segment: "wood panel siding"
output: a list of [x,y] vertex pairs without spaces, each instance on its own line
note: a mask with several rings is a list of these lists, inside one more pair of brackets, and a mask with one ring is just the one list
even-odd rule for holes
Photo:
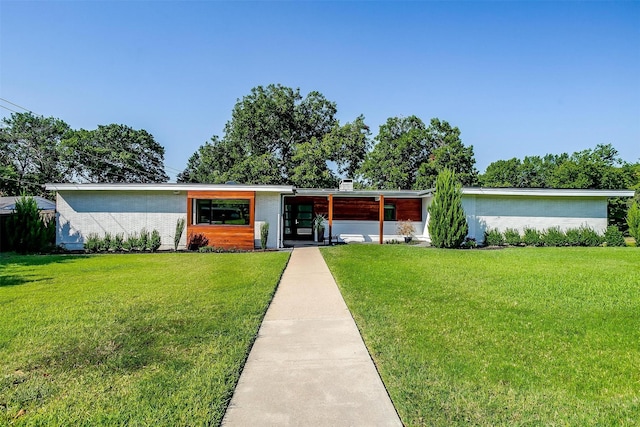
[[[380,204],[373,197],[367,198],[333,197],[333,220],[340,220],[378,221],[380,213]],[[412,199],[384,198],[384,204],[392,204],[396,206],[396,220],[422,221],[422,200],[418,198]]]
[[363,197],[334,197],[333,202],[333,220],[350,220],[373,221],[378,221],[379,211],[379,204],[374,197],[365,198]]
[[[255,233],[254,229],[255,217],[255,192],[239,191],[188,191],[187,196],[187,241],[190,235],[203,234],[209,240],[208,245],[230,249],[234,248],[248,250],[254,249],[254,239]],[[193,204],[195,199],[242,199],[249,200],[250,204],[249,211],[250,213],[249,224],[245,225],[231,225],[197,224],[193,224]]]
[[419,222],[423,220],[422,215],[422,199],[396,199],[386,198],[384,203],[391,204],[395,204],[396,208],[396,220],[401,221],[415,221]]

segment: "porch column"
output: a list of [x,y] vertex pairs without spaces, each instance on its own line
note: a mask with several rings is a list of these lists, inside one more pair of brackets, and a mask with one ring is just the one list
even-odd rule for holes
[[332,242],[332,231],[333,211],[333,196],[331,193],[328,197],[328,222],[329,226],[328,230],[329,236],[329,244],[333,243]]
[[384,218],[384,196],[380,194],[379,201],[379,244],[383,244],[383,240]]

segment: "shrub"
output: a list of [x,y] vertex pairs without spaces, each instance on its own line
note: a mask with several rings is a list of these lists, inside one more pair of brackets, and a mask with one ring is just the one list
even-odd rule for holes
[[504,241],[505,241],[507,245],[514,246],[518,246],[522,243],[522,239],[520,234],[518,230],[511,228],[507,228],[504,232]]
[[543,242],[542,241],[541,233],[537,230],[532,228],[525,228],[523,235],[523,243],[528,246],[541,246]]
[[101,240],[97,233],[90,233],[85,237],[84,242],[84,247],[85,251],[91,253],[95,253],[99,251],[100,244],[100,240]]
[[397,226],[397,230],[398,234],[407,237],[413,236],[415,232],[415,228],[412,222],[408,220],[406,221],[402,221],[398,222]]
[[140,234],[138,240],[138,246],[140,251],[144,251],[149,249],[150,247],[150,235],[148,231],[144,228],[140,231]]
[[565,234],[567,245],[572,246],[580,246],[581,244],[581,230],[578,228],[570,228],[565,231]]
[[602,237],[594,230],[588,227],[584,226],[580,228],[580,246],[599,246],[602,242]]
[[603,237],[604,243],[608,246],[627,246],[622,232],[615,226],[609,226],[606,230]]
[[128,251],[137,251],[139,248],[139,239],[136,232],[128,235],[126,240],[123,243],[123,248]]
[[187,246],[188,250],[198,250],[202,247],[207,246],[209,242],[208,238],[202,233],[198,233],[196,234],[189,234],[188,239]]
[[633,237],[636,243],[636,247],[640,247],[640,205],[638,200],[634,200],[627,213],[626,221],[629,227],[628,231],[630,236]]
[[105,252],[109,250],[111,246],[111,243],[113,239],[110,233],[107,232],[102,239],[99,240],[99,246],[98,250],[101,252]]
[[54,246],[55,240],[55,222],[51,219],[47,222],[42,218],[36,202],[32,196],[22,196],[16,200],[14,212],[11,214],[7,222],[8,239],[10,248],[22,253],[29,253],[38,252],[49,249]]
[[465,213],[462,206],[462,196],[461,185],[457,180],[454,172],[448,169],[444,169],[438,175],[436,179],[435,194],[432,202],[428,209],[430,215],[430,219],[428,227],[432,245],[441,248],[456,248],[460,247],[468,232],[468,226]]
[[180,217],[177,221],[176,225],[176,229],[174,237],[174,250],[177,251],[184,230],[185,224],[185,219]]
[[551,227],[545,231],[542,235],[542,240],[545,246],[557,247],[562,246],[567,246],[567,239],[565,233],[558,227]]
[[149,249],[153,252],[157,251],[158,249],[161,245],[161,237],[159,232],[158,231],[154,229],[151,234],[151,236],[149,240]]
[[504,246],[504,238],[502,233],[497,229],[489,229],[485,231],[485,246]]
[[114,251],[122,251],[123,249],[124,236],[123,233],[117,233],[113,238],[113,239],[111,243],[111,249]]
[[465,249],[470,249],[477,248],[477,242],[475,238],[473,238],[467,237],[463,243],[462,243],[461,247]]
[[260,227],[260,236],[261,248],[262,250],[266,250],[267,246],[269,230],[269,224],[268,222],[264,222]]

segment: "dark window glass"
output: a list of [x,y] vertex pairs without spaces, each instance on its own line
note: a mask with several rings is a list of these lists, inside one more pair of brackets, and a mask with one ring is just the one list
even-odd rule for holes
[[395,205],[391,204],[385,204],[384,207],[384,220],[387,221],[395,221],[396,219],[396,209]]
[[196,224],[233,225],[248,225],[250,220],[250,200],[242,199],[197,199],[195,204],[196,218]]

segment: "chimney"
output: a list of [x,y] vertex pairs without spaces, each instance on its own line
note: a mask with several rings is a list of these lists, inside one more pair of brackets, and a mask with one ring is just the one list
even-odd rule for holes
[[353,191],[353,180],[351,179],[342,179],[339,185],[339,191]]

